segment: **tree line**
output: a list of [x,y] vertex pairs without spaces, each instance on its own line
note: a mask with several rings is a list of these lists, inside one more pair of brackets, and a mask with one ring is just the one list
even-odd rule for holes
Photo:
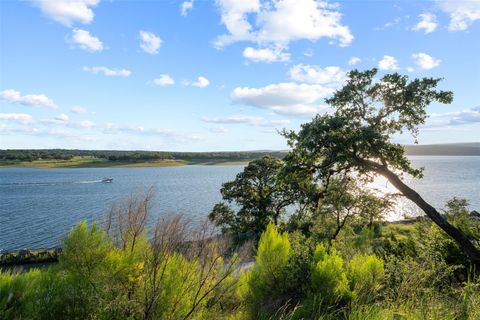
[[280,158],[284,156],[285,152],[277,151],[226,152],[175,152],[153,151],[127,151],[105,150],[80,150],[58,149],[12,149],[10,150],[0,150],[0,161],[25,161],[29,162],[37,160],[69,160],[75,157],[90,157],[112,161],[143,161],[166,160],[188,160],[217,161],[219,160],[226,161],[247,161],[257,159],[264,155],[269,155]]

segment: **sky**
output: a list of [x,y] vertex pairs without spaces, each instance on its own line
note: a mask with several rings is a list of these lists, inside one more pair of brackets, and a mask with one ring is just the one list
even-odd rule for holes
[[[0,0],[0,149],[51,148],[189,151],[277,150],[288,147],[279,130],[297,130],[317,113],[330,112],[324,100],[343,84],[349,70],[379,68],[379,75],[396,72],[412,77],[443,77],[440,88],[454,91],[454,101],[451,105],[433,104],[428,108],[429,118],[421,128],[419,138],[420,144],[480,142],[480,0],[402,1],[228,0],[207,1],[195,0],[184,1],[162,0],[137,1],[115,0]],[[394,136],[395,143],[413,143],[410,135]]]

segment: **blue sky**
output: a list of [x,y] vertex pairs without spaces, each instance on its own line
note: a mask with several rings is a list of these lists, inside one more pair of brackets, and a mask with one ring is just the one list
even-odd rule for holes
[[[323,100],[341,85],[349,69],[380,68],[380,74],[398,71],[413,77],[444,77],[441,88],[454,91],[455,99],[451,105],[433,104],[428,110],[430,117],[420,134],[420,144],[480,141],[480,1],[340,1],[288,0],[148,1],[52,0],[0,1],[0,148],[57,148],[170,150],[193,151],[286,149],[285,141],[276,131],[283,128],[296,130],[317,113],[329,112]],[[396,141],[403,143],[413,142],[409,136],[397,136]]]

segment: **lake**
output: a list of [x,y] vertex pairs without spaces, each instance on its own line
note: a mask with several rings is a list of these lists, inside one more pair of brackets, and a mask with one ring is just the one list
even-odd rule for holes
[[[243,165],[234,166],[191,166],[169,167],[117,168],[41,169],[21,168],[0,168],[0,249],[9,250],[24,248],[52,247],[59,245],[60,240],[74,224],[82,220],[91,221],[101,219],[113,203],[129,195],[143,192],[152,186],[156,190],[152,211],[153,215],[180,213],[185,214],[195,221],[199,221],[205,218],[215,203],[221,200],[220,189],[222,183],[231,180],[242,170]],[[416,167],[425,167],[425,178],[418,181],[407,180],[424,198],[438,208],[443,207],[444,203],[455,196],[469,199],[472,209],[480,210],[480,157],[415,156],[410,158]],[[415,208],[405,202],[396,218],[400,217],[402,213],[415,213]],[[101,183],[103,177],[114,178],[113,183]],[[379,180],[376,185],[390,188],[386,182]]]

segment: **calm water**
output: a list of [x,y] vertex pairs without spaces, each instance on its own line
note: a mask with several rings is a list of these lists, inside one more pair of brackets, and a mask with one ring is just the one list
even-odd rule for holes
[[[185,166],[183,167],[135,168],[31,169],[23,168],[0,169],[0,248],[9,250],[27,247],[31,248],[56,246],[68,230],[80,220],[92,221],[101,218],[113,202],[131,194],[141,192],[153,186],[157,189],[152,211],[154,215],[181,213],[188,215],[195,220],[201,220],[206,216],[216,202],[221,200],[219,190],[223,182],[233,179],[244,166]],[[442,207],[447,200],[455,196],[467,197],[470,201],[471,207],[480,211],[480,157],[424,157],[419,156],[411,158],[415,166],[425,166],[425,179],[411,182],[424,197],[438,207]],[[115,182],[109,184],[101,183],[102,177],[113,177]],[[378,185],[388,187],[385,182],[379,181]]]

